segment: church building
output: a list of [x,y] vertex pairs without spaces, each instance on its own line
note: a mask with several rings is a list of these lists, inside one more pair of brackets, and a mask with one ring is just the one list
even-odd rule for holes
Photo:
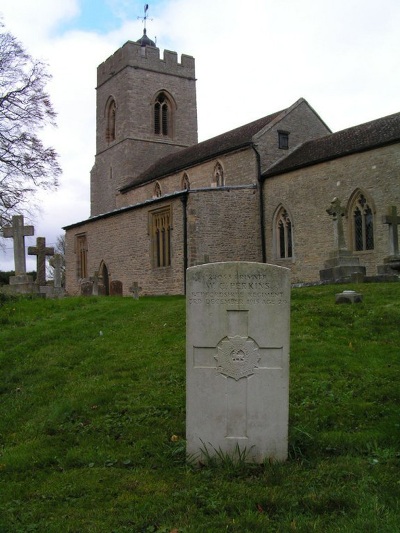
[[[375,277],[387,258],[398,256],[398,218],[396,208],[400,208],[400,113],[334,133],[303,98],[272,114],[198,144],[195,65],[193,57],[165,50],[162,59],[159,50],[145,33],[137,43],[129,41],[97,68],[97,111],[95,164],[91,172],[91,211],[89,219],[66,226],[66,290],[71,295],[83,293],[83,286],[93,294],[130,294],[133,284],[146,295],[185,294],[185,269],[204,262],[243,261],[265,262],[290,268],[293,283],[320,281],[320,272],[337,247],[337,224],[342,228],[346,252],[363,267],[366,276]],[[334,199],[341,209],[331,215],[327,211]]]

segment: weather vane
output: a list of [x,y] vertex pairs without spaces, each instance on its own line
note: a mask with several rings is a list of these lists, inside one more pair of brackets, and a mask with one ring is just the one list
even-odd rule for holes
[[[149,4],[145,4],[144,7],[144,16],[142,17],[138,16],[137,18],[143,21],[144,25],[144,33],[146,33],[146,22],[148,18],[147,13],[149,6]],[[154,19],[148,19],[152,21]]]

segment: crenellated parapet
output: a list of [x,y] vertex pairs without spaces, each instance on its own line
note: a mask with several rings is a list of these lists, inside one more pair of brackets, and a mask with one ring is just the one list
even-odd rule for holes
[[98,87],[124,68],[129,67],[164,73],[190,79],[195,79],[195,61],[193,57],[188,55],[182,54],[180,64],[178,61],[178,54],[172,51],[164,50],[163,58],[160,57],[160,52],[159,48],[151,47],[143,47],[138,43],[132,41],[128,41],[110,57],[98,66],[97,73],[97,83]]

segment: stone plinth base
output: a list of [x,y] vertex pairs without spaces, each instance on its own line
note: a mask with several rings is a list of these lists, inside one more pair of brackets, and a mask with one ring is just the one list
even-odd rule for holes
[[33,281],[32,276],[24,274],[9,277],[9,285],[2,288],[7,292],[14,294],[38,294],[38,289],[37,285]]
[[361,283],[366,274],[366,268],[359,265],[359,258],[354,256],[348,250],[337,250],[329,254],[329,258],[324,265],[324,269],[320,270],[320,280],[327,282],[349,282],[353,280]]
[[40,286],[40,293],[43,297],[52,299],[63,298],[65,294],[65,290],[62,287],[56,288],[51,285],[47,285],[45,286]]
[[390,256],[386,258],[384,258],[384,264],[377,267],[379,276],[380,275],[389,276],[391,276],[395,275],[400,276],[400,256]]
[[320,281],[337,282],[349,282],[354,281],[359,283],[365,277],[366,273],[366,268],[361,266],[339,266],[326,269],[320,270]]

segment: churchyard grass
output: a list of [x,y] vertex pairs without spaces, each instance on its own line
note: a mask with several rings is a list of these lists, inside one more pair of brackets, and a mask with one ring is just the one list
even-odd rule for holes
[[185,301],[183,297],[143,298],[67,298],[63,300],[0,299],[0,532],[9,532],[209,532],[311,532],[400,532],[400,425],[399,410],[400,388],[400,283],[357,285],[365,300],[361,304],[335,305],[334,294],[355,286],[327,286],[292,289],[289,460],[283,464],[246,465],[244,452],[236,463],[223,455],[198,468],[185,459]]

